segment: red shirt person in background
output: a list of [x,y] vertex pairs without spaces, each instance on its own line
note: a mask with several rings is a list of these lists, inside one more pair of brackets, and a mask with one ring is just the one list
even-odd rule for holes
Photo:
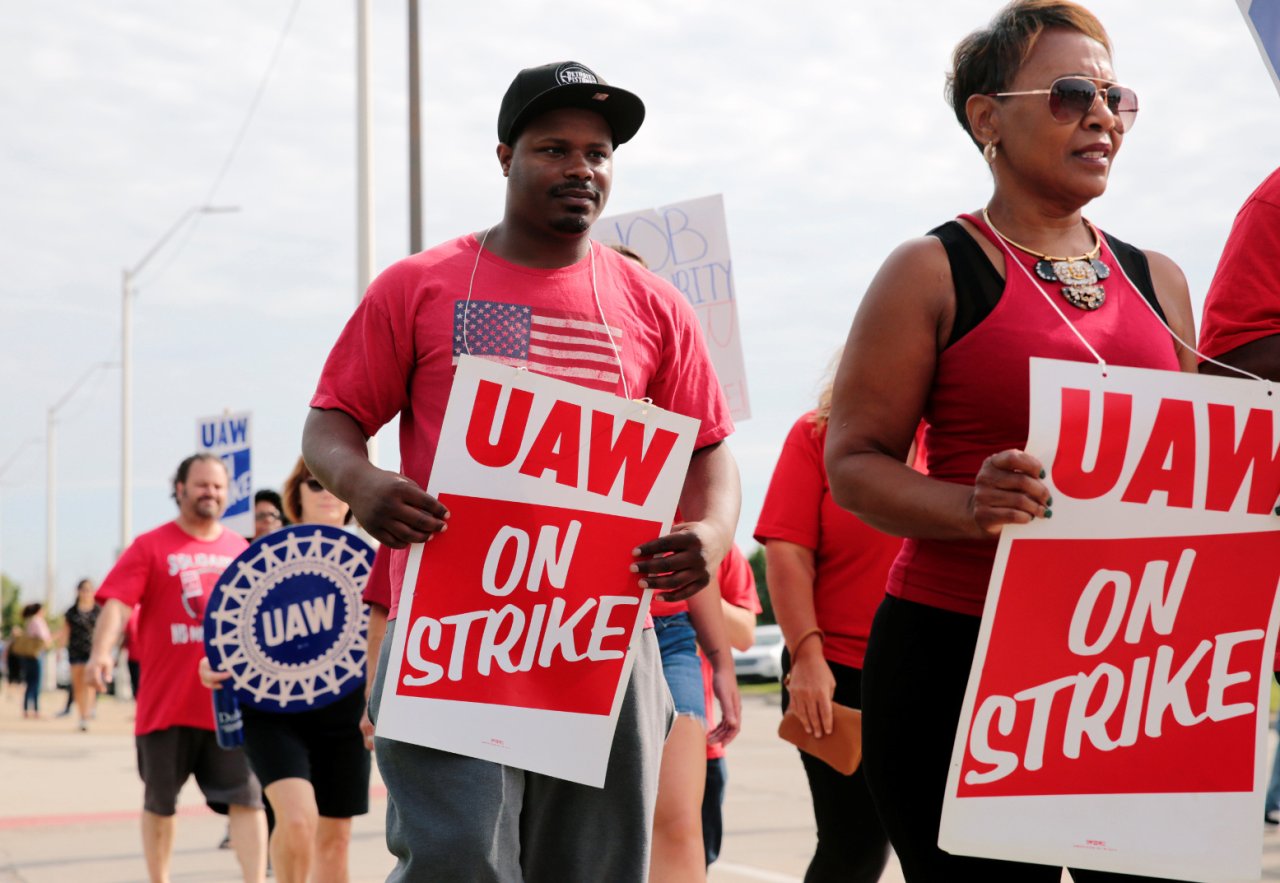
[[[735,543],[730,549],[718,568],[716,578],[728,642],[733,649],[746,650],[754,644],[756,617],[762,611],[755,580],[750,564]],[[706,866],[710,866],[717,858],[721,848],[723,828],[722,810],[727,782],[726,742],[708,740],[706,748],[706,777],[701,810],[702,834]],[[705,655],[700,655],[705,705],[709,713],[713,706],[713,667]]]
[[[1248,198],[1238,213],[1205,300],[1199,346],[1203,355],[1273,381],[1280,381],[1280,293],[1274,279],[1274,256],[1280,253],[1280,169],[1276,169]],[[1229,376],[1242,376],[1237,372],[1211,362],[1200,362],[1199,373]]]
[[[871,623],[885,590],[888,574],[902,542],[870,527],[838,505],[832,497],[823,459],[832,389],[829,381],[820,397],[819,408],[802,416],[792,427],[780,453],[755,532],[756,539],[764,544],[770,596],[787,648],[783,658],[783,711],[793,707],[808,731],[830,735],[833,723],[832,702],[861,709],[861,670]],[[860,768],[846,777],[817,758],[801,752],[814,806],[818,840],[805,880],[877,881],[888,859],[889,840],[881,825]]]
[[168,880],[175,828],[176,796],[193,773],[212,810],[229,815],[233,844],[245,881],[263,881],[266,868],[266,825],[260,788],[241,749],[225,750],[217,746],[210,693],[199,682],[198,667],[204,657],[203,620],[206,600],[222,572],[248,544],[243,538],[224,528],[219,520],[227,504],[228,474],[220,458],[208,453],[190,456],[179,465],[173,484],[173,496],[179,507],[178,518],[138,537],[122,555],[100,586],[96,599],[104,606],[97,621],[87,675],[101,692],[114,675],[113,651],[133,608],[137,608],[137,633],[130,643],[148,660],[148,689],[137,697],[135,732],[140,776],[145,785],[142,824],[144,853],[151,880]]

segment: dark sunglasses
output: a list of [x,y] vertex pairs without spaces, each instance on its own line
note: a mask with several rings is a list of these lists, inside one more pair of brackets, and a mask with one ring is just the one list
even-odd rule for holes
[[282,520],[281,513],[275,510],[265,511],[255,513],[255,522],[277,521]]
[[987,93],[989,97],[1009,97],[1047,94],[1050,112],[1054,119],[1062,123],[1076,123],[1092,110],[1101,88],[1107,109],[1116,117],[1119,131],[1125,134],[1132,129],[1139,108],[1137,95],[1132,89],[1102,80],[1093,80],[1077,75],[1056,79],[1048,89],[1011,92]]
[[318,479],[312,477],[307,479],[303,483],[313,492],[320,492],[326,490],[322,484]]

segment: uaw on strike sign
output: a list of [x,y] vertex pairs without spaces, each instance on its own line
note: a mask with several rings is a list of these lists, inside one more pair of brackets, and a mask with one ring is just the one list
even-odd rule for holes
[[949,852],[1199,881],[1259,879],[1262,803],[1267,772],[1266,739],[1280,576],[1280,518],[1273,513],[1280,495],[1280,397],[1260,382],[1032,359],[1030,452],[1045,463],[1054,517],[1002,532],[947,783],[939,845]]
[[603,786],[611,742],[649,599],[629,570],[632,549],[669,531],[697,433],[698,421],[637,402],[475,358],[462,357],[455,374],[428,490],[451,511],[447,530],[411,550],[377,720],[378,735],[509,765],[597,787]]

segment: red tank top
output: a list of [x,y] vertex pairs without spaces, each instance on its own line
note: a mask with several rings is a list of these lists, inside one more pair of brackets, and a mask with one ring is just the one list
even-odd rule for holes
[[[1002,450],[1026,447],[1029,418],[1029,360],[1032,356],[1074,361],[1091,361],[1093,357],[1032,282],[1011,260],[1016,260],[1034,273],[1035,258],[1012,248],[1014,259],[1002,248],[1006,264],[1004,291],[990,314],[962,338],[939,353],[934,382],[925,409],[928,474],[933,478],[971,486],[985,458]],[[1057,283],[1041,283],[1067,318],[1108,364],[1171,370],[1179,368],[1170,334],[1158,321],[1141,294],[1128,282],[1104,237],[1101,257],[1113,271],[1105,283],[1106,301],[1095,311],[1080,310],[1059,297]],[[890,572],[887,593],[905,599],[968,615],[981,615],[997,541],[953,541],[906,539]],[[960,216],[974,225],[1000,249],[998,240],[983,221],[966,214]],[[966,280],[953,280],[959,291]]]

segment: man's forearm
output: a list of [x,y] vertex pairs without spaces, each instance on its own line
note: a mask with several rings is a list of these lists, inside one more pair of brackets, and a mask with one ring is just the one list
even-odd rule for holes
[[349,501],[355,484],[365,470],[372,467],[368,459],[367,439],[358,423],[343,411],[312,408],[305,422],[302,443],[302,454],[307,466],[323,485],[344,501]]
[[727,551],[737,525],[741,502],[741,492],[738,470],[734,458],[723,441],[695,451],[691,460],[680,498],[681,515],[686,522],[701,522],[712,527],[719,536],[719,545],[713,549],[715,558],[707,563],[712,570]]
[[130,614],[130,608],[118,599],[108,599],[101,609],[94,630],[91,652],[94,658],[111,655],[119,640],[124,626]]

